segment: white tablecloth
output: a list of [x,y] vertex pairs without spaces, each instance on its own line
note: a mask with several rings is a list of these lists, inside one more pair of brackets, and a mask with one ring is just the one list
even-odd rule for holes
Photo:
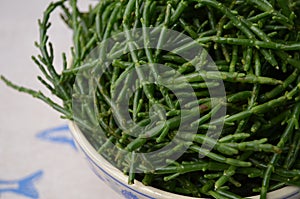
[[[59,118],[59,114],[40,101],[29,96],[15,91],[5,86],[3,82],[0,82],[0,199],[24,199],[28,198],[51,199],[119,199],[120,197],[93,174],[84,159],[74,147],[70,133],[66,125],[67,121]],[[14,82],[29,87],[46,91],[39,83],[36,77],[40,72],[31,59],[31,55],[35,55],[39,52],[34,46],[34,41],[38,39],[38,30],[37,19],[41,17],[50,0],[0,0],[0,74],[5,76]],[[56,58],[55,63],[61,65],[61,51],[69,52],[69,47],[71,43],[71,33],[59,18],[59,11],[52,18],[53,27],[51,28],[50,39],[54,42]],[[80,1],[83,7],[89,1]]]

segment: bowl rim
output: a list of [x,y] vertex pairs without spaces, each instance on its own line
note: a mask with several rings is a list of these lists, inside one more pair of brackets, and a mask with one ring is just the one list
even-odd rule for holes
[[[88,141],[85,136],[81,131],[74,121],[69,121],[69,128],[74,138],[77,145],[90,161],[95,165],[103,172],[107,175],[114,179],[115,181],[136,193],[152,199],[175,199],[173,198],[180,199],[203,199],[205,198],[200,198],[181,195],[161,190],[150,186],[146,186],[136,179],[134,182],[134,184],[130,185],[127,183],[128,177],[118,169],[108,162],[104,157],[100,155]],[[268,193],[268,198],[277,198],[281,196],[287,198],[291,197],[300,193],[300,187],[290,186],[285,187]],[[253,199],[259,199],[259,195],[254,196],[250,196],[246,198]]]

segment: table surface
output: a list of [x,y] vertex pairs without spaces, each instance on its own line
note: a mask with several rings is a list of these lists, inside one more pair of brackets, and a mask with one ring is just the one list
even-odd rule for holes
[[[59,114],[40,101],[28,95],[20,93],[7,87],[0,81],[0,181],[0,199],[24,199],[29,198],[52,199],[64,199],[68,198],[79,199],[117,199],[121,198],[93,174],[85,160],[76,149],[67,126],[67,121],[60,119]],[[49,4],[50,0],[13,0],[0,0],[0,75],[4,75],[15,83],[39,90],[46,91],[39,83],[36,77],[41,73],[30,58],[38,52],[33,43],[38,39],[38,30],[37,19],[41,17],[45,8]],[[72,34],[59,18],[59,12],[55,12],[51,20],[53,25],[50,32],[50,39],[55,45],[55,65],[61,65],[61,52],[69,52]],[[79,5],[85,10],[87,4],[92,1],[82,0]]]

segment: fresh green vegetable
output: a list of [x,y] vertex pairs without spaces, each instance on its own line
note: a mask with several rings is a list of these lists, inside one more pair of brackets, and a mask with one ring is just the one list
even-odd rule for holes
[[[145,184],[175,193],[197,197],[224,198],[242,198],[260,193],[261,199],[266,199],[267,192],[289,185],[300,186],[300,165],[299,158],[300,140],[299,127],[300,105],[300,1],[286,0],[271,1],[263,0],[232,1],[208,0],[121,0],[101,0],[87,12],[81,12],[75,0],[67,1],[63,0],[49,5],[39,23],[40,38],[36,45],[41,54],[32,57],[44,76],[37,79],[63,102],[59,104],[39,91],[17,86],[1,75],[1,79],[9,86],[43,101],[62,114],[63,118],[75,121],[95,149],[114,165],[128,175],[129,185],[138,179]],[[58,71],[54,65],[54,48],[49,40],[50,14],[59,7],[62,11],[62,18],[73,31],[72,63],[68,66],[66,55],[62,54],[63,62],[62,71]],[[167,33],[170,29],[188,36],[194,40],[181,41],[181,36],[175,38],[177,46],[170,52],[161,49],[171,41]],[[142,84],[134,81],[133,68],[137,79],[144,80],[149,76],[157,81],[162,79],[179,92],[174,94],[168,87],[154,83]],[[166,167],[152,168],[151,171],[143,169],[154,164],[138,154],[156,152],[153,156],[158,163],[167,163]],[[178,54],[190,53],[195,41],[206,50],[188,60]],[[185,90],[187,83],[191,86],[197,99],[182,105],[178,97],[189,97],[193,94]],[[225,84],[226,100],[222,100],[222,96],[211,96],[211,91]],[[94,91],[92,73],[101,72],[102,76],[97,81],[97,87]],[[156,49],[149,46],[154,33],[158,35]],[[133,124],[128,125],[122,115],[125,111],[132,118]],[[181,151],[185,151],[178,159],[172,160],[162,158],[178,154]],[[176,71],[161,71],[157,64],[162,64]],[[206,61],[209,55],[216,64],[218,71]],[[128,101],[127,108],[122,110],[117,102]],[[158,151],[174,141],[173,147],[167,151]],[[184,123],[184,133],[176,136],[181,123]],[[128,31],[142,29],[137,38]],[[151,75],[145,73],[142,66],[146,63]],[[125,32],[123,40],[115,36],[121,32]],[[197,128],[196,135],[189,131],[193,128]],[[216,133],[224,122],[220,135]],[[115,43],[104,42],[108,39],[112,39]],[[226,108],[226,116],[220,114]],[[199,112],[202,117],[194,119]],[[138,44],[143,44],[144,48],[140,49]],[[111,60],[110,64],[105,63],[106,59]],[[134,95],[128,96],[132,90]],[[91,53],[95,59],[90,59]]]

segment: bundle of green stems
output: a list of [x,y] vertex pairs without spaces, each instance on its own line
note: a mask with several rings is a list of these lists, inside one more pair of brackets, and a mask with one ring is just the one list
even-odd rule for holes
[[[29,94],[45,102],[62,114],[63,118],[75,121],[94,148],[113,164],[129,176],[129,183],[134,183],[135,178],[147,185],[182,195],[222,199],[227,198],[241,198],[260,194],[262,199],[266,199],[268,192],[290,185],[300,186],[300,134],[299,125],[300,103],[300,1],[296,0],[147,0],[102,0],[91,6],[88,12],[80,12],[76,0],[64,1],[49,4],[39,24],[40,38],[36,44],[41,54],[31,57],[44,75],[37,79],[50,90],[53,95],[62,100],[61,104],[56,103],[52,96],[47,96],[41,92],[16,85],[2,76],[2,80],[10,87]],[[148,76],[137,69],[142,65],[148,64],[154,75],[167,77],[173,74],[161,73],[151,66],[156,63],[162,64],[177,71],[180,76],[171,77],[179,91],[182,77],[192,86],[197,100],[182,106],[173,92],[164,86],[152,84],[139,86],[129,100],[127,111],[135,124],[125,131],[118,123],[118,109],[112,99],[122,100],[130,88],[126,86],[130,81],[130,77],[124,79],[130,70],[135,69],[140,80]],[[99,62],[87,60],[95,48],[103,41],[113,38],[117,33],[140,29],[145,30],[149,27],[159,31],[158,41],[168,43],[163,31],[170,29],[187,35],[204,48],[206,52],[188,61],[177,55],[188,51],[192,44],[184,42],[171,52],[150,48],[136,49],[137,42],[127,33],[123,41],[116,41],[108,52],[99,52]],[[62,71],[54,67],[54,48],[49,40],[50,16],[58,7],[62,12],[62,18],[73,31],[73,46],[71,50],[72,63],[68,63],[65,53],[62,55],[63,61]],[[157,153],[158,161],[166,162],[167,166],[143,172],[143,164],[147,164],[147,160],[134,160],[136,154],[153,152],[167,145],[174,139],[181,121],[180,114],[187,113],[193,117],[193,112],[201,112],[201,117],[186,125],[187,132],[176,138],[179,144],[167,153],[173,154],[185,148],[185,152],[176,160],[160,159],[164,154]],[[113,60],[97,83],[97,88],[92,96],[82,88],[89,85],[88,80],[92,68],[98,69],[103,57]],[[218,88],[220,80],[225,87],[226,99],[211,96],[209,90]],[[151,122],[151,117],[164,118],[165,122],[157,122],[146,131],[135,135],[128,134],[146,126]],[[208,129],[217,128],[221,120],[224,125],[218,138],[207,134]],[[209,54],[218,70],[210,69],[205,62],[201,64],[201,59]],[[159,104],[165,111],[156,111],[154,115],[149,113],[153,104]],[[143,31],[139,37],[146,45],[149,38],[149,32]],[[116,98],[114,91],[122,81],[125,81]],[[191,134],[188,130],[190,126],[198,127],[197,134]],[[218,116],[218,112],[226,106],[226,115]],[[220,100],[219,106],[213,106],[212,100]],[[214,147],[210,150],[202,147],[204,143]],[[131,156],[124,155],[117,151],[129,151]],[[194,64],[200,64],[200,70],[196,71]],[[79,75],[83,75],[82,81],[76,81]],[[99,127],[104,131],[104,135],[98,132]],[[183,90],[181,95],[190,95]],[[107,147],[109,143],[113,143],[114,147]],[[87,103],[76,104],[77,100]]]

